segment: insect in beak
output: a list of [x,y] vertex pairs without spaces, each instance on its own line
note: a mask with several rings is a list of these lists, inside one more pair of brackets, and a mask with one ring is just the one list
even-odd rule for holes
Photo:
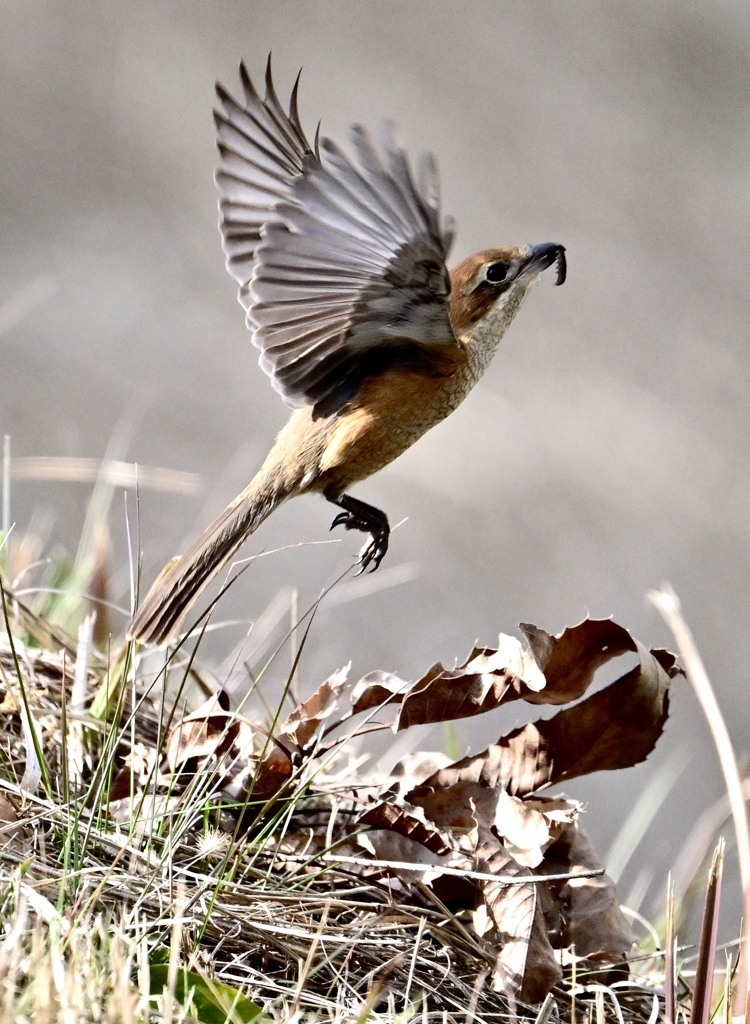
[[530,247],[530,255],[523,272],[540,273],[544,270],[556,264],[557,270],[556,285],[561,285],[566,281],[567,269],[565,247],[558,243],[542,243]]

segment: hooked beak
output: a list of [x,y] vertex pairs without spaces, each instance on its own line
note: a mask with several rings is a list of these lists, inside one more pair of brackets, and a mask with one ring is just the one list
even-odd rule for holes
[[556,264],[557,272],[556,285],[562,285],[566,278],[567,268],[565,252],[565,247],[558,243],[542,243],[530,247],[530,255],[522,270],[522,274],[533,273],[538,274]]

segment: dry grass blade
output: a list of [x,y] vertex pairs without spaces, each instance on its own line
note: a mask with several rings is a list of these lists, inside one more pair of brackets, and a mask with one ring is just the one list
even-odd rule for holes
[[734,980],[734,973],[732,969],[731,957],[727,954],[722,1003],[722,1015],[724,1024],[732,1024],[732,992]]
[[670,875],[668,883],[666,914],[665,963],[665,976],[664,1015],[666,1024],[675,1024],[676,1018],[676,981],[677,975],[676,952],[674,882]]
[[691,632],[682,614],[679,599],[672,588],[666,585],[659,591],[650,592],[649,598],[660,613],[673,633],[688,676],[707,720],[716,748],[724,778],[733,818],[744,903],[743,939],[741,943],[736,988],[738,1003],[736,1014],[744,1014],[746,1008],[744,996],[748,986],[748,956],[750,940],[750,832],[741,776],[731,740],[713,688]]
[[13,459],[9,470],[13,479],[58,482],[90,483],[101,480],[111,486],[148,489],[170,493],[192,495],[199,493],[203,482],[198,474],[168,468],[138,465],[114,459],[108,460],[67,456],[63,457],[21,457]]
[[711,1006],[716,952],[721,890],[725,850],[725,842],[721,839],[715,851],[708,879],[697,966],[691,1018],[691,1024],[708,1024],[711,1017]]
[[14,640],[8,613],[8,597],[0,575],[0,601],[4,623],[22,704],[22,725],[26,743],[26,764],[21,784],[24,791],[33,794],[41,780],[49,797],[52,793],[52,787],[39,733]]
[[551,1017],[555,1009],[555,1000],[553,995],[550,991],[545,998],[539,1010],[535,1019],[534,1024],[547,1024]]
[[75,663],[76,651],[76,644],[57,626],[51,623],[46,617],[38,614],[14,593],[12,600],[12,611],[14,620],[17,619],[22,629],[34,642],[47,651],[67,651]]

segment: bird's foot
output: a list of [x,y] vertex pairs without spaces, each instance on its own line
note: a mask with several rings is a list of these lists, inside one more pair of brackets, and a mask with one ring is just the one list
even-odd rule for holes
[[359,557],[360,566],[357,575],[367,571],[375,571],[387,552],[390,530],[387,516],[380,510],[348,495],[343,494],[334,502],[342,507],[343,511],[336,515],[331,525],[331,530],[342,524],[347,530],[356,530],[370,534],[370,538],[361,551]]
[[389,530],[372,533],[369,540],[364,545],[359,554],[359,568],[354,575],[360,575],[369,569],[370,573],[376,570],[388,550]]

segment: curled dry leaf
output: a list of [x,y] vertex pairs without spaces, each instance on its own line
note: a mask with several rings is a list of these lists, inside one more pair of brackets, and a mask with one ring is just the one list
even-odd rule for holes
[[[360,847],[377,861],[385,861],[398,866],[390,867],[374,864],[372,869],[359,866],[358,870],[370,873],[374,869],[400,883],[399,887],[406,891],[414,881],[421,881],[428,885],[442,875],[442,868],[448,865],[449,852],[439,853],[429,849],[408,835],[386,829],[374,829],[368,832],[360,834],[357,838]],[[414,865],[413,871],[403,865]]]
[[[548,924],[555,945],[562,948],[573,947],[577,956],[600,961],[623,961],[633,945],[633,935],[621,910],[613,880],[604,873],[596,876],[547,883],[553,897],[547,908]],[[538,869],[542,873],[575,873],[601,869],[603,865],[586,833],[575,823],[564,825],[560,838],[549,849],[543,865]]]
[[509,794],[501,789],[495,811],[494,826],[506,849],[520,865],[530,868],[535,868],[542,863],[546,851],[562,834],[565,825],[576,820],[580,807],[576,802],[563,797],[553,798],[541,796],[531,796],[524,799]]
[[302,859],[311,859],[325,850],[326,846],[326,840],[324,836],[310,828],[304,828],[285,834],[280,837],[270,837],[269,846],[282,857]]
[[549,720],[537,722],[506,737],[508,750],[513,752],[512,788],[518,794],[533,792],[544,786],[567,780],[596,771],[621,769],[640,763],[650,755],[662,731],[668,715],[670,683],[677,671],[674,657],[659,651],[649,652],[639,644],[640,665],[609,686],[576,705],[560,712]]
[[[172,728],[166,744],[166,759],[170,770],[184,776],[192,775],[210,763],[216,767],[221,788],[228,798],[242,802],[250,793],[256,800],[266,800],[273,796],[290,777],[293,769],[292,760],[281,740],[270,739],[263,729],[238,712],[230,710],[228,696],[220,690]],[[266,751],[259,755],[255,749],[258,736],[262,741]]]
[[667,718],[670,679],[677,672],[674,657],[659,651],[649,652],[639,645],[641,664],[614,683],[578,704],[562,711],[550,719],[529,724],[511,732],[479,754],[467,757],[437,772],[422,785],[408,793],[406,798],[413,804],[423,807],[428,817],[437,824],[470,827],[472,815],[469,804],[474,803],[479,820],[486,823],[494,818],[499,790],[505,790],[512,795],[523,796],[537,792],[540,788],[598,770],[624,768],[639,763],[651,753]]
[[514,998],[518,995],[526,1002],[540,1001],[562,977],[562,971],[554,956],[538,901],[536,884],[522,881],[528,870],[517,863],[491,831],[480,826],[475,857],[476,870],[488,874],[519,877],[519,883],[483,881],[478,884],[473,920],[476,933],[485,938],[492,937],[499,950],[492,976],[494,989]]
[[147,829],[157,826],[166,830],[179,812],[180,797],[163,794],[141,793],[112,800],[108,806],[108,815],[113,822],[126,823],[133,829],[133,834],[139,838],[146,834]]
[[463,665],[453,670],[447,670],[438,662],[403,696],[395,728],[400,731],[416,724],[426,724],[469,717],[492,710],[504,703],[519,699],[526,699],[544,688],[545,680],[529,651],[525,651],[517,639],[500,633],[498,649],[475,648]]
[[[294,768],[294,754],[308,745],[320,726],[337,709],[339,697],[345,688],[349,665],[327,678],[310,698],[296,707],[274,737],[242,715],[230,710],[228,696],[223,690],[215,694],[173,728],[167,741],[166,756],[170,770],[184,774],[194,772],[210,758],[227,760],[230,768],[222,780],[223,791],[234,800],[242,800],[249,795],[255,800],[267,800],[273,797],[292,776]],[[262,749],[257,750],[256,737],[262,738]]]
[[270,740],[265,754],[257,767],[251,765],[245,773],[246,783],[246,792],[252,796],[254,800],[268,800],[275,796],[293,774],[294,766],[291,754],[276,740]]
[[326,679],[309,698],[295,708],[281,727],[277,736],[266,742],[266,750],[258,767],[246,773],[249,790],[254,800],[268,800],[275,796],[293,775],[294,767],[293,755],[289,748],[291,744],[298,752],[307,747],[322,723],[331,716],[338,706],[338,700],[345,687],[350,665],[346,665]]
[[166,742],[166,756],[169,769],[174,772],[178,770],[195,770],[198,762],[212,755],[219,757],[231,747],[239,732],[238,716],[230,711],[228,695],[223,690],[214,694],[202,704],[173,727]]
[[151,786],[155,789],[169,781],[159,770],[157,750],[153,747],[137,742],[125,758],[122,766],[113,777],[108,793],[108,798],[111,804],[130,795],[132,790],[133,794],[141,792],[146,786]]
[[357,825],[368,825],[375,829],[387,830],[407,837],[434,853],[439,855],[448,854],[452,850],[444,834],[426,821],[423,810],[415,808],[409,811],[392,803],[380,802],[363,813],[357,820]]
[[18,821],[18,815],[14,805],[6,794],[0,792],[0,825],[5,826],[14,826]]
[[[580,698],[591,684],[597,670],[610,660],[627,652],[638,652],[639,646],[629,632],[610,619],[587,619],[555,636],[532,624],[524,623],[520,628],[529,641],[528,650],[515,638],[501,633],[497,648],[475,648],[463,664],[451,671],[438,662],[411,684],[392,674],[378,671],[365,675],[351,691],[352,714],[391,704],[400,704],[394,728],[397,732],[414,725],[459,719],[485,713],[509,702],[521,699],[535,704],[563,704]],[[662,651],[654,651],[653,656],[673,657]]]
[[546,679],[545,694],[539,702],[561,704],[580,698],[589,687],[597,670],[610,660],[627,652],[636,652],[637,643],[628,631],[610,619],[586,619],[574,626],[568,627],[559,634],[553,635],[530,623],[521,623],[519,627],[528,640],[533,657]]
[[451,671],[438,662],[414,683],[408,683],[394,675],[382,672],[372,672],[362,678],[351,693],[353,714],[386,704],[399,703],[400,707],[395,727],[397,732],[416,724],[426,724],[469,717],[492,710],[503,703],[519,699],[528,699],[528,695],[544,688],[545,681],[530,651],[525,650],[516,638],[500,633],[498,648],[475,648],[463,664]]
[[0,852],[5,848],[25,856],[31,849],[31,831],[23,821],[19,821],[15,807],[6,794],[0,792]]
[[331,716],[338,706],[338,700],[345,687],[351,662],[341,669],[335,672],[319,686],[312,696],[295,708],[281,728],[281,733],[289,737],[299,749],[306,747],[323,721]]
[[[646,759],[660,735],[668,713],[670,681],[678,671],[674,656],[660,650],[648,651],[610,619],[584,621],[555,636],[527,623],[521,627],[530,647],[501,634],[497,649],[477,647],[463,664],[449,671],[439,663],[411,684],[385,671],[365,675],[350,692],[351,714],[396,704],[395,729],[472,716],[518,699],[537,704],[579,703],[504,735],[484,751],[451,764],[421,753],[399,766],[390,778],[370,788],[382,798],[355,819],[325,815],[325,825],[290,832],[275,851],[276,863],[312,861],[333,843],[333,854],[412,865],[414,869],[345,863],[340,870],[376,878],[388,876],[408,900],[413,881],[424,881],[453,909],[473,907],[476,933],[497,952],[492,986],[513,1000],[537,1001],[562,977],[552,948],[575,945],[576,955],[612,961],[623,959],[630,947],[630,932],[618,906],[614,885],[606,876],[530,882],[529,876],[599,871],[600,865],[591,844],[578,828],[578,804],[567,799],[544,796],[541,789],[596,770],[628,767]],[[289,716],[273,738],[260,731],[254,748],[251,734],[259,728],[231,713],[218,696],[187,718],[168,739],[169,765],[186,770],[213,755],[245,763],[233,782],[257,801],[275,797],[312,755],[312,741],[325,722],[333,723],[346,683],[347,667],[329,678]],[[584,698],[598,668],[626,652],[638,653],[639,664],[605,689]],[[498,880],[479,879],[463,872],[467,865]],[[365,824],[372,831],[356,833]]]
[[437,751],[412,751],[399,760],[394,766],[390,774],[388,794],[394,798],[401,798],[407,792],[419,785],[441,768],[446,767],[452,763],[451,758],[443,752]]
[[352,706],[352,714],[356,714],[391,703],[401,702],[403,693],[411,684],[395,675],[381,670],[376,670],[364,675],[353,688],[350,694],[350,698]]

